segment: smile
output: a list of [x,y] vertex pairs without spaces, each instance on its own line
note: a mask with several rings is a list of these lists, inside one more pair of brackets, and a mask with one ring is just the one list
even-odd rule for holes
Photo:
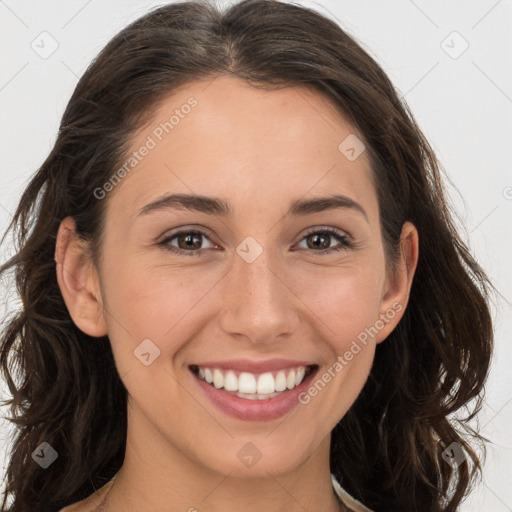
[[190,365],[189,368],[197,385],[212,404],[223,413],[235,418],[247,421],[268,421],[283,416],[291,411],[300,403],[299,396],[306,389],[318,370],[319,365],[301,365],[260,373],[202,365]]
[[313,366],[303,366],[272,372],[268,372],[260,374],[255,374],[247,372],[241,372],[234,370],[226,370],[218,368],[208,368],[195,366],[191,369],[200,379],[210,384],[217,389],[222,389],[239,397],[252,400],[261,400],[274,397],[287,390],[291,390],[300,385],[303,381],[313,370]]

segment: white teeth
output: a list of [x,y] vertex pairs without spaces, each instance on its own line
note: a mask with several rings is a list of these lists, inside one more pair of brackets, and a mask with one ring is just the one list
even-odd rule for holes
[[238,391],[245,394],[256,393],[257,388],[255,376],[252,373],[242,372],[239,377]]
[[287,388],[291,390],[292,389],[295,387],[295,370],[292,369],[288,375],[286,382]]
[[275,391],[281,392],[287,389],[286,382],[286,376],[284,372],[280,371],[277,375],[275,381]]
[[234,372],[230,370],[226,374],[224,381],[224,388],[228,391],[238,391],[238,380]]
[[224,386],[224,377],[222,373],[219,369],[214,369],[213,376],[213,383],[216,388],[220,388]]
[[205,381],[218,389],[223,388],[227,391],[240,397],[255,400],[261,400],[271,398],[286,390],[290,390],[299,385],[304,379],[306,374],[307,368],[303,366],[295,369],[289,369],[278,371],[276,375],[269,371],[258,376],[248,372],[242,372],[238,375],[232,370],[223,370],[216,368],[210,368],[198,367],[197,374],[200,379]]
[[274,393],[275,389],[275,385],[274,380],[272,373],[264,373],[259,376],[257,384],[257,393],[261,395]]
[[241,398],[252,400],[263,400],[277,396],[281,393],[278,392],[272,393],[267,395],[251,394],[246,394],[238,392],[235,395]]
[[305,371],[306,371],[304,367],[300,367],[302,368],[299,368],[296,374],[295,381],[295,386],[298,386],[302,381],[305,375]]

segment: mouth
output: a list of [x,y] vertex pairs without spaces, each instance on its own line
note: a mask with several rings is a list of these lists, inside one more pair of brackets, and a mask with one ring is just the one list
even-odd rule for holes
[[268,420],[276,418],[285,414],[299,404],[299,397],[309,385],[319,368],[317,364],[291,366],[261,373],[254,373],[237,369],[193,364],[188,367],[196,382],[213,404],[232,417],[247,420]]
[[191,365],[189,368],[196,377],[217,389],[222,389],[226,392],[248,400],[263,400],[278,396],[282,393],[289,391],[296,388],[314,372],[318,365],[302,365],[269,372],[260,373],[244,372],[233,369],[228,370],[221,368],[208,367],[195,365]]

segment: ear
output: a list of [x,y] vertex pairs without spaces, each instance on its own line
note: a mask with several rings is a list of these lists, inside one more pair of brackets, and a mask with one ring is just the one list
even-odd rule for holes
[[400,256],[394,268],[390,270],[386,282],[381,300],[380,317],[376,324],[380,322],[383,326],[379,331],[375,338],[377,343],[385,340],[398,324],[404,313],[408,303],[412,284],[418,261],[419,251],[419,242],[417,229],[412,223],[408,222],[403,224],[400,240]]
[[72,217],[66,217],[60,224],[57,236],[55,255],[57,280],[64,300],[71,317],[78,328],[89,336],[98,337],[106,335],[108,330],[104,310],[101,299],[98,274],[91,257],[88,245],[77,235],[75,222]]

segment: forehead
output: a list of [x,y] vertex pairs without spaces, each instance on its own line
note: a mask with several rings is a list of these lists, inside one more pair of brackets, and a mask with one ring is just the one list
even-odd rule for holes
[[149,124],[140,129],[132,141],[131,154],[127,156],[124,177],[112,197],[113,201],[123,201],[134,214],[150,199],[168,192],[177,192],[221,196],[232,202],[237,198],[244,203],[237,207],[246,207],[250,204],[264,209],[284,196],[296,199],[307,194],[343,193],[358,201],[364,201],[364,195],[374,194],[369,163],[365,151],[356,160],[349,159],[343,151],[345,141],[357,140],[355,129],[326,96],[302,86],[268,90],[256,88],[237,78],[221,76],[213,79],[197,81],[183,86],[159,104]]

